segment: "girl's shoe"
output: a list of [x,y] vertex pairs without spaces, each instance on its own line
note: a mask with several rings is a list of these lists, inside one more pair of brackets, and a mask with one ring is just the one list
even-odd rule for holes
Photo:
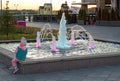
[[18,73],[16,72],[20,69],[16,68],[13,72],[13,74]]

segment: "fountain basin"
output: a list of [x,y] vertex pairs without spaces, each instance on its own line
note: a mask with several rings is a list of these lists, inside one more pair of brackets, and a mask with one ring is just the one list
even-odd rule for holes
[[[71,52],[71,50],[64,51],[64,54],[62,49],[62,53],[58,54],[51,53],[52,54],[51,56],[38,58],[34,57],[34,54],[31,58],[28,56],[26,61],[22,62],[19,62],[18,65],[20,69],[19,73],[27,74],[28,73],[36,73],[51,72],[55,71],[70,70],[84,68],[100,66],[107,65],[117,64],[120,63],[120,50],[111,52],[107,52],[92,54],[82,53],[76,50],[73,52]],[[13,59],[14,55],[14,53],[10,50],[0,47],[0,62],[2,62],[9,66],[11,65],[11,59]],[[50,55],[50,52],[48,51],[47,50],[47,55]],[[119,44],[117,47],[119,48]],[[46,54],[45,52],[44,56]],[[40,54],[42,53],[41,51]]]

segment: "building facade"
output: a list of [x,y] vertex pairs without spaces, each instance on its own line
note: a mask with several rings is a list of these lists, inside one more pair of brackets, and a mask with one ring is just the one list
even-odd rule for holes
[[61,10],[64,11],[69,9],[67,2],[68,1],[64,1],[66,2],[61,5]]
[[40,6],[39,9],[39,11],[38,11],[40,15],[51,15],[52,13],[52,4],[50,3],[45,3],[44,6]]
[[112,8],[119,8],[120,2],[120,0],[98,0],[96,1],[97,5],[97,8],[105,8],[106,6],[110,6]]
[[45,3],[44,6],[44,15],[51,15],[52,13],[52,4],[50,3]]
[[83,6],[81,7],[85,9],[89,6],[87,5],[96,5],[98,9],[99,8],[104,9],[104,8],[110,6],[108,7],[120,9],[120,0],[82,0],[81,3],[73,3],[74,5],[77,4],[75,5],[80,5]]
[[44,6],[40,6],[39,9],[39,13],[40,15],[44,14]]

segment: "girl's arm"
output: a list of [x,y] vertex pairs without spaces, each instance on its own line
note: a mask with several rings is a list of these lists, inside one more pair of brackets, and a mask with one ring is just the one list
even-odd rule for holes
[[15,54],[16,54],[18,50],[18,46],[15,50]]
[[17,47],[14,52],[15,53],[14,58],[15,60],[16,58],[16,54],[18,50],[18,47]]

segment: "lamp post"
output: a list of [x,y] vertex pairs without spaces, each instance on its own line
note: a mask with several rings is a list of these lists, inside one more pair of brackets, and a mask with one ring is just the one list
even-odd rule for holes
[[[10,1],[6,1],[6,10],[8,13],[9,7],[8,6],[9,2]],[[8,23],[10,22],[7,22],[6,27],[7,27],[7,31],[6,36],[7,34],[7,40],[8,38],[8,31],[9,33],[8,28],[9,24]]]
[[2,13],[2,0],[1,1],[1,15]]
[[[52,8],[51,9],[50,18],[50,22],[52,22]],[[50,0],[51,6],[52,7],[52,0]]]
[[10,1],[6,1],[6,10],[10,9],[9,8],[8,6],[9,2]]
[[14,5],[17,11],[17,7],[20,5],[18,4],[14,4]]

